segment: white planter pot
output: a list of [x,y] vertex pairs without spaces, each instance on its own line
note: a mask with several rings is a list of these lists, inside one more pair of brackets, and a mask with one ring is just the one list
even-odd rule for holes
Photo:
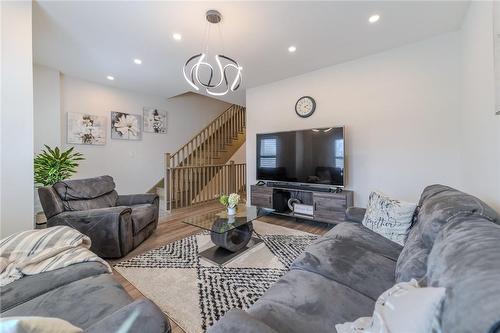
[[228,207],[227,210],[227,215],[235,215],[236,213],[236,207]]

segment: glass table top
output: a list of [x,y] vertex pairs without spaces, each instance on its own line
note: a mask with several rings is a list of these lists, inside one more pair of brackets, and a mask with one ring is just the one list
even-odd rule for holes
[[244,205],[238,205],[238,207],[236,215],[228,216],[225,208],[219,211],[195,216],[186,219],[183,222],[200,228],[206,230],[221,234],[249,223],[258,218],[264,216],[268,215],[274,210],[261,208],[253,206],[248,207]]

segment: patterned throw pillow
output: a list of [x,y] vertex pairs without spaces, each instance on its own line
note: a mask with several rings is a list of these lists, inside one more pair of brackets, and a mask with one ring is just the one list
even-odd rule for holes
[[408,203],[393,199],[379,192],[372,192],[370,195],[366,213],[362,222],[364,226],[403,246],[412,222],[413,215],[417,205],[413,203]]

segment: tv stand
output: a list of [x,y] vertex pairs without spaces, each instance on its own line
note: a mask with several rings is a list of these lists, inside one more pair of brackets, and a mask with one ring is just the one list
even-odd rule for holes
[[[301,185],[278,183],[268,183],[267,186],[260,186],[252,185],[250,189],[250,195],[251,205],[274,210],[273,214],[294,217],[296,218],[336,224],[346,220],[345,212],[347,208],[353,206],[353,192],[348,190],[343,190],[338,193],[338,189],[333,188],[305,185]],[[289,198],[297,198],[304,204],[313,206],[313,215],[307,215],[297,214],[290,210],[287,204]]]

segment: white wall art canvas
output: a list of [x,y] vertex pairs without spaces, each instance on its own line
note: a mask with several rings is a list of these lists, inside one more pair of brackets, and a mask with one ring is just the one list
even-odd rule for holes
[[67,117],[67,144],[74,144],[97,145],[104,145],[106,142],[106,118],[101,116],[86,114],[68,112]]
[[495,82],[496,104],[496,108],[495,110],[497,115],[500,115],[500,3],[494,1],[493,5],[494,7],[494,32],[495,64]]
[[111,111],[111,139],[132,140],[141,140],[141,116],[139,115]]
[[149,108],[145,107],[143,110],[143,128],[144,132],[155,133],[159,133],[164,134],[167,130],[167,111],[161,110],[154,108]]

